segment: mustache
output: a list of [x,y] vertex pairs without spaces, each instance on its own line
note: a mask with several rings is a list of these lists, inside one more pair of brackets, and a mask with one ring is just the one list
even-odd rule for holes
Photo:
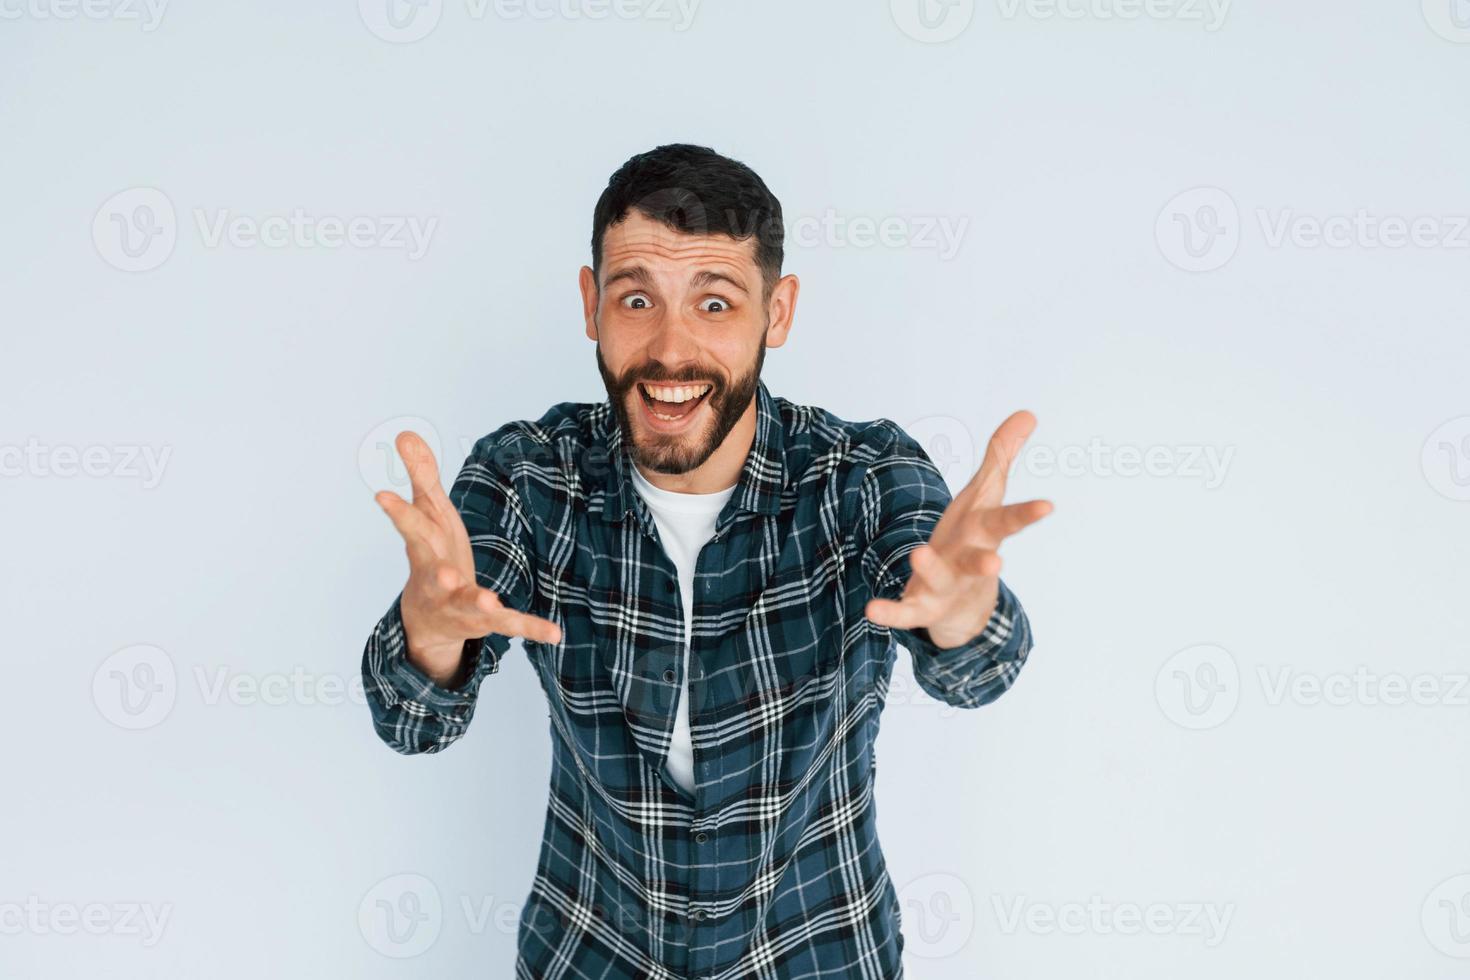
[[639,382],[674,385],[697,384],[709,383],[712,387],[712,394],[721,391],[725,386],[723,379],[715,371],[701,372],[695,371],[668,372],[651,365],[646,367],[625,371],[615,382],[620,393],[625,393],[630,390]]

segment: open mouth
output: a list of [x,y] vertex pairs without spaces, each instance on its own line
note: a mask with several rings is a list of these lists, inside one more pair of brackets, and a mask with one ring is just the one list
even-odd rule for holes
[[665,423],[675,423],[688,418],[708,397],[714,386],[708,383],[671,385],[639,382],[637,386],[646,410],[651,417]]

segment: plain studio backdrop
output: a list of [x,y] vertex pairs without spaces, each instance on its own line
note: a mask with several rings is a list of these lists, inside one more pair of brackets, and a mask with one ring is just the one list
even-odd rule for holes
[[880,831],[902,906],[913,978],[1461,977],[1470,954],[1466,520],[1470,515],[1469,151],[1470,11],[1450,4],[1061,0],[828,3],[552,0],[289,3],[0,0],[0,302],[4,800],[0,816],[0,977],[507,977],[542,827],[551,752],[544,698],[518,644],[486,685],[469,735],[443,755],[400,758],[374,735],[358,681],[362,645],[407,574],[402,545],[371,493],[405,484],[386,449],[400,427],[430,436],[451,479],[476,437],[560,402],[604,399],[575,291],[598,193],[626,157],[667,141],[707,144],[760,172],[787,211],[786,267],[803,282],[791,342],[766,360],[771,391],[851,419],[892,418],[920,438],[957,491],[1005,414],[1029,407],[1041,422],[1011,479],[1011,499],[1052,498],[1056,514],[1007,543],[1005,576],[1030,613],[1037,644],[1015,687],[990,708],[956,712],[924,697],[901,653],[878,745]]

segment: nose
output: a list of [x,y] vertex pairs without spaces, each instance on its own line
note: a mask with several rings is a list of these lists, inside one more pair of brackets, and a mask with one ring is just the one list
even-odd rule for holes
[[693,326],[687,319],[676,313],[668,313],[660,318],[649,341],[646,353],[649,360],[656,362],[668,372],[676,372],[698,362],[700,350]]

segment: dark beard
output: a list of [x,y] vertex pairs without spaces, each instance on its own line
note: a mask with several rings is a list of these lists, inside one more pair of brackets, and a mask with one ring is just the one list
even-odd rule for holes
[[[634,365],[620,378],[614,378],[607,368],[598,343],[596,360],[626,447],[637,464],[648,471],[673,475],[686,473],[699,467],[715,452],[746,411],[755,395],[764,360],[765,346],[763,342],[759,347],[753,368],[727,387],[714,372],[687,372],[684,378],[667,376],[654,364]],[[643,394],[634,390],[637,380],[675,384],[698,381],[706,378],[713,386],[706,399],[713,413],[713,423],[702,432],[696,431],[675,438],[652,433],[653,444],[640,444],[636,439],[627,406],[629,394],[642,400]]]

